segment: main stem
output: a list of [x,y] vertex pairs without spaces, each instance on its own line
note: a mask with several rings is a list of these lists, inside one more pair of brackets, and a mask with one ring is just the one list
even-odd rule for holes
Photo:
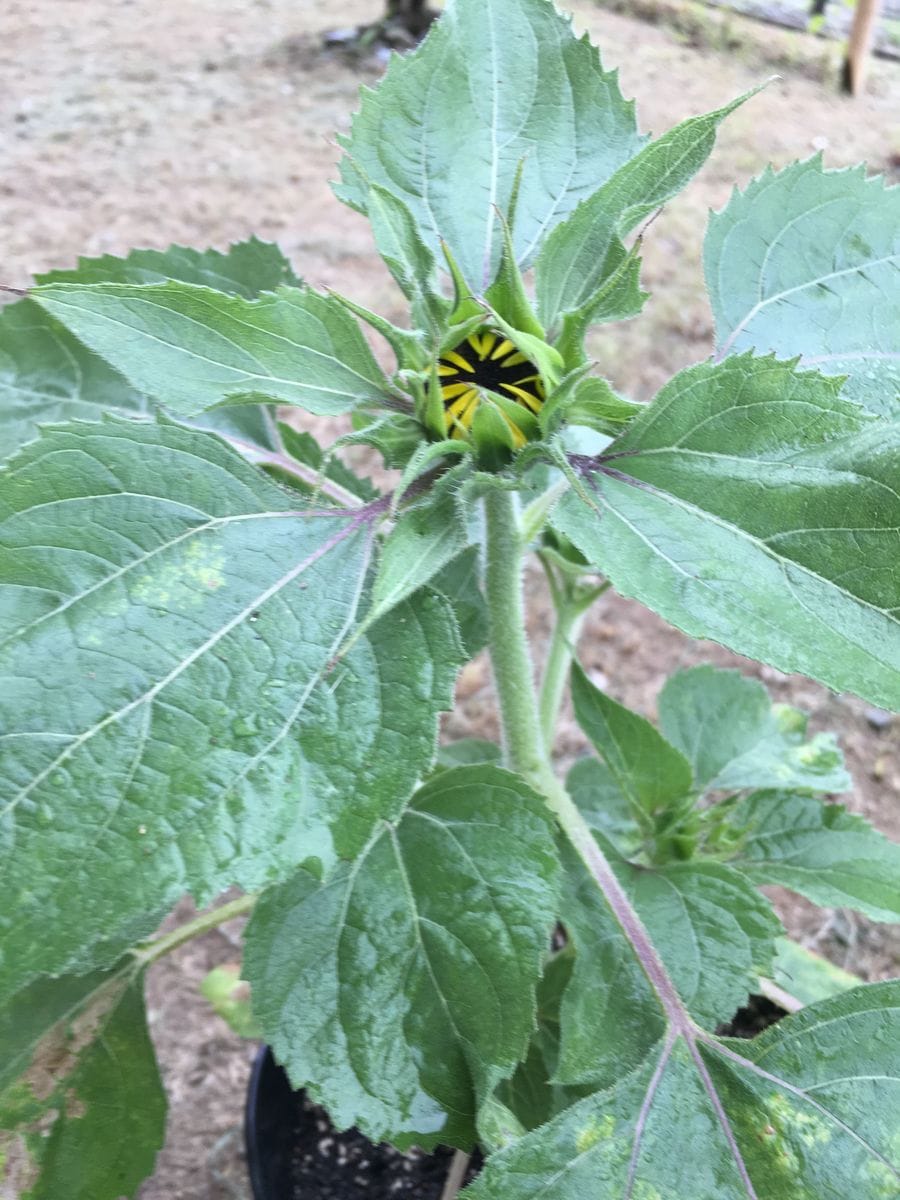
[[693,1025],[649,935],[579,810],[555,775],[542,732],[525,627],[522,587],[522,541],[512,494],[497,490],[485,496],[486,534],[486,570],[485,583],[491,655],[500,712],[506,766],[523,776],[545,799],[561,827],[605,897],[614,916],[630,943],[675,1032],[689,1032]]
[[543,778],[546,762],[534,688],[533,671],[525,630],[525,618],[521,579],[523,546],[519,528],[514,496],[508,491],[492,490],[485,496],[486,540],[486,562],[485,587],[488,616],[490,649],[502,727],[504,758],[507,765],[538,787]]

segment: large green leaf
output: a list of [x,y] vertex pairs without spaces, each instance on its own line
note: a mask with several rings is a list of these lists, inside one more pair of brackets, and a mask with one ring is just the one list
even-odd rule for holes
[[52,283],[34,289],[34,300],[125,376],[133,386],[154,397],[175,413],[189,416],[219,405],[271,400],[296,405],[318,414],[336,414],[367,404],[383,404],[387,383],[355,321],[338,300],[304,289],[284,287],[253,300],[189,283],[171,282],[156,285]]
[[0,1079],[0,1163],[5,1167],[3,1178],[21,1200],[115,1200],[132,1195],[151,1170],[164,1137],[166,1102],[146,1024],[141,976],[131,961],[109,972],[39,981],[0,1008],[0,1059],[6,1068]]
[[657,1045],[639,1068],[610,1087],[583,1100],[490,1159],[475,1183],[463,1193],[467,1200],[581,1200],[588,1196],[624,1200],[840,1200],[886,1200],[900,1189],[900,1156],[897,1151],[900,1090],[900,983],[892,982],[859,988],[788,1017],[752,1041],[720,1041],[708,1035],[687,1039],[676,1035]]
[[617,170],[615,174],[552,232],[543,246],[536,265],[536,291],[541,319],[549,328],[561,314],[581,310],[584,325],[595,319],[592,310],[607,298],[603,284],[627,258],[620,240],[644,218],[683,188],[704,164],[714,145],[718,125],[753,93],[748,94],[715,111],[684,121],[648,145]]
[[705,246],[705,269],[714,315],[719,356],[751,348],[788,357],[802,353],[805,362],[833,375],[850,375],[845,392],[879,414],[900,417],[900,189],[886,187],[882,178],[866,178],[864,166],[838,171],[824,170],[819,156],[790,166],[777,173],[770,168],[711,218]]
[[138,284],[161,283],[172,280],[201,285],[252,300],[263,292],[276,290],[281,285],[299,286],[301,282],[277,245],[252,237],[246,241],[232,244],[226,252],[211,249],[201,250],[174,244],[164,251],[149,249],[135,249],[122,259],[109,254],[96,258],[79,257],[77,269],[46,271],[36,276],[37,283],[121,283]]
[[900,707],[900,429],[860,418],[857,407],[839,399],[837,382],[771,359],[745,355],[716,364],[706,363],[680,372],[603,456],[576,462],[584,483],[562,498],[550,521],[624,594],[637,598],[688,634],[712,639],[785,670],[803,672],[837,689],[850,690],[888,708]]
[[[36,435],[37,422],[50,423],[79,418],[96,419],[103,412],[129,416],[145,416],[151,406],[146,396],[32,300],[24,300],[0,311],[0,458],[6,457]],[[198,251],[174,245],[165,251],[134,250],[125,259],[108,255],[95,259],[81,258],[75,270],[49,272],[37,277],[40,283],[150,283],[173,279],[216,287],[223,291],[252,298],[283,283],[299,283],[277,246],[253,239],[234,245],[225,253],[214,250]],[[208,414],[196,423],[221,432],[251,446],[279,449],[277,433],[268,411],[258,405]]]
[[667,739],[690,759],[697,789],[741,790],[751,788],[793,788],[829,792],[848,791],[853,784],[843,765],[843,759],[832,734],[819,733],[806,740],[806,715],[783,704],[773,707],[763,684],[733,671],[705,665],[677,672],[666,681],[658,700],[660,726]]
[[570,23],[546,0],[450,0],[419,51],[392,62],[376,91],[365,90],[346,145],[338,196],[360,211],[367,211],[372,183],[399,196],[412,213],[421,238],[436,252],[445,240],[471,286],[481,289],[492,282],[503,240],[496,210],[508,212],[519,170],[521,177],[512,232],[518,263],[528,265],[546,234],[640,148],[632,104],[623,101],[614,73],[604,73],[595,49],[573,35]]
[[874,920],[900,921],[900,846],[887,839],[859,816],[836,804],[825,804],[810,796],[773,792],[757,792],[741,801],[730,816],[736,832],[743,831],[740,853],[733,864],[757,884],[778,884],[795,890],[822,906],[850,906]]
[[305,508],[210,435],[166,425],[108,423],[59,428],[24,450],[0,477],[0,726],[3,730],[2,837],[7,904],[0,917],[3,990],[14,990],[35,974],[101,965],[136,938],[150,932],[161,911],[187,889],[203,904],[231,882],[252,889],[283,876],[312,853],[325,861],[363,845],[377,816],[395,814],[434,756],[437,712],[449,704],[455,670],[462,657],[448,604],[438,595],[418,595],[399,609],[391,626],[373,626],[339,664],[332,660],[364,611],[363,583],[371,558],[374,513]]
[[397,1145],[472,1144],[476,1101],[524,1057],[535,1014],[534,992],[556,913],[557,863],[547,809],[520,779],[495,767],[482,765],[442,771],[416,794],[397,824],[382,824],[355,862],[343,864],[322,881],[309,869],[262,896],[247,931],[244,969],[253,989],[254,1013],[296,1086],[307,1085],[341,1129],[355,1123],[374,1140],[388,1138]]

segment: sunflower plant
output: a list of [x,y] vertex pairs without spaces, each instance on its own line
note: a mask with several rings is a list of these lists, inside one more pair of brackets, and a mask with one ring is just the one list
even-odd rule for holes
[[[817,157],[762,174],[710,218],[704,257],[717,349],[638,405],[598,374],[584,341],[591,327],[639,316],[641,248],[649,218],[701,168],[736,100],[647,140],[595,50],[547,0],[451,0],[423,44],[365,92],[343,148],[338,198],[368,216],[377,249],[410,305],[402,326],[343,296],[304,285],[275,247],[254,240],[220,251],[137,251],[46,274],[0,318],[3,466],[0,476],[0,743],[4,884],[0,928],[0,1094],[8,1187],[30,1200],[118,1200],[150,1172],[164,1132],[165,1102],[145,1021],[145,970],[171,948],[233,916],[248,913],[243,970],[257,1027],[288,1071],[344,1127],[399,1146],[482,1148],[487,1164],[466,1193],[474,1200],[700,1200],[885,1198],[899,1194],[900,982],[862,985],[816,1001],[748,1041],[718,1032],[763,980],[792,987],[779,923],[760,885],[777,884],[878,920],[900,920],[900,850],[832,798],[851,787],[835,742],[744,675],[703,666],[677,673],[661,691],[656,726],[599,689],[576,663],[579,621],[605,588],[636,599],[682,630],[890,709],[900,707],[900,193],[859,169],[831,171]],[[459,668],[486,645],[493,669],[503,745],[472,740],[436,748]],[[522,609],[525,556],[537,555],[549,581],[557,624],[537,683]],[[562,779],[552,759],[561,698],[570,680],[576,718],[595,752]],[[394,474],[387,490],[351,472],[340,455],[352,443],[372,446]],[[352,420],[327,448],[286,421],[289,408]],[[206,912],[158,934],[160,922],[186,893]]]

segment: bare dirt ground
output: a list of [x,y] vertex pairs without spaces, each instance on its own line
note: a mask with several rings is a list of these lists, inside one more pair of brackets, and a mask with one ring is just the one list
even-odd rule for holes
[[[32,271],[73,264],[77,254],[123,253],[133,246],[224,245],[252,234],[279,241],[299,272],[316,286],[332,286],[397,319],[402,313],[397,293],[375,255],[363,220],[334,201],[328,187],[338,152],[330,135],[347,127],[361,78],[373,83],[377,67],[355,68],[314,54],[312,33],[376,17],[381,0],[183,0],[6,0],[0,22],[0,282],[25,287]],[[821,149],[829,166],[867,159],[873,170],[890,170],[900,157],[900,67],[875,63],[868,96],[851,103],[809,77],[808,62],[802,71],[789,71],[725,124],[715,156],[695,184],[657,219],[645,243],[645,285],[656,293],[641,321],[599,332],[592,345],[602,370],[623,390],[645,399],[674,371],[709,354],[713,328],[702,288],[700,253],[706,211],[724,204],[734,181],[745,182],[770,160],[778,165]],[[239,958],[237,931],[228,929],[187,947],[157,967],[149,985],[151,1019],[171,1100],[170,1137],[140,1200],[221,1200],[249,1195],[240,1160],[238,1128],[251,1049],[237,1040],[198,996],[197,984],[212,965]],[[850,805],[900,839],[900,721],[884,721],[856,699],[835,696],[815,684],[746,662],[712,644],[693,644],[632,603],[610,597],[589,621],[582,642],[584,662],[616,697],[652,716],[657,692],[671,670],[703,660],[740,667],[764,679],[775,698],[810,710],[815,727],[838,730],[857,785]],[[767,35],[730,23],[725,52],[696,45],[704,39],[602,10],[586,0],[567,0],[579,26],[600,42],[606,64],[619,66],[625,96],[636,96],[642,128],[658,132],[689,115],[713,108],[766,78]],[[900,952],[897,927],[878,927],[843,913],[822,913],[786,894],[777,895],[788,928],[868,979],[896,973]],[[495,732],[486,665],[476,660],[460,679],[461,710],[447,725],[452,736]],[[532,631],[539,650],[548,632],[550,612],[536,572],[528,578],[534,604]],[[583,750],[583,739],[568,719],[560,737],[560,752],[567,760]]]

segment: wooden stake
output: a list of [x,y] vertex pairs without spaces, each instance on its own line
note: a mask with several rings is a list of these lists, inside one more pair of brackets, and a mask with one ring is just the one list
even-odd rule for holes
[[875,24],[881,5],[881,0],[856,0],[856,8],[845,60],[842,71],[841,85],[843,90],[855,96],[861,95],[864,87],[867,62],[871,48]]

